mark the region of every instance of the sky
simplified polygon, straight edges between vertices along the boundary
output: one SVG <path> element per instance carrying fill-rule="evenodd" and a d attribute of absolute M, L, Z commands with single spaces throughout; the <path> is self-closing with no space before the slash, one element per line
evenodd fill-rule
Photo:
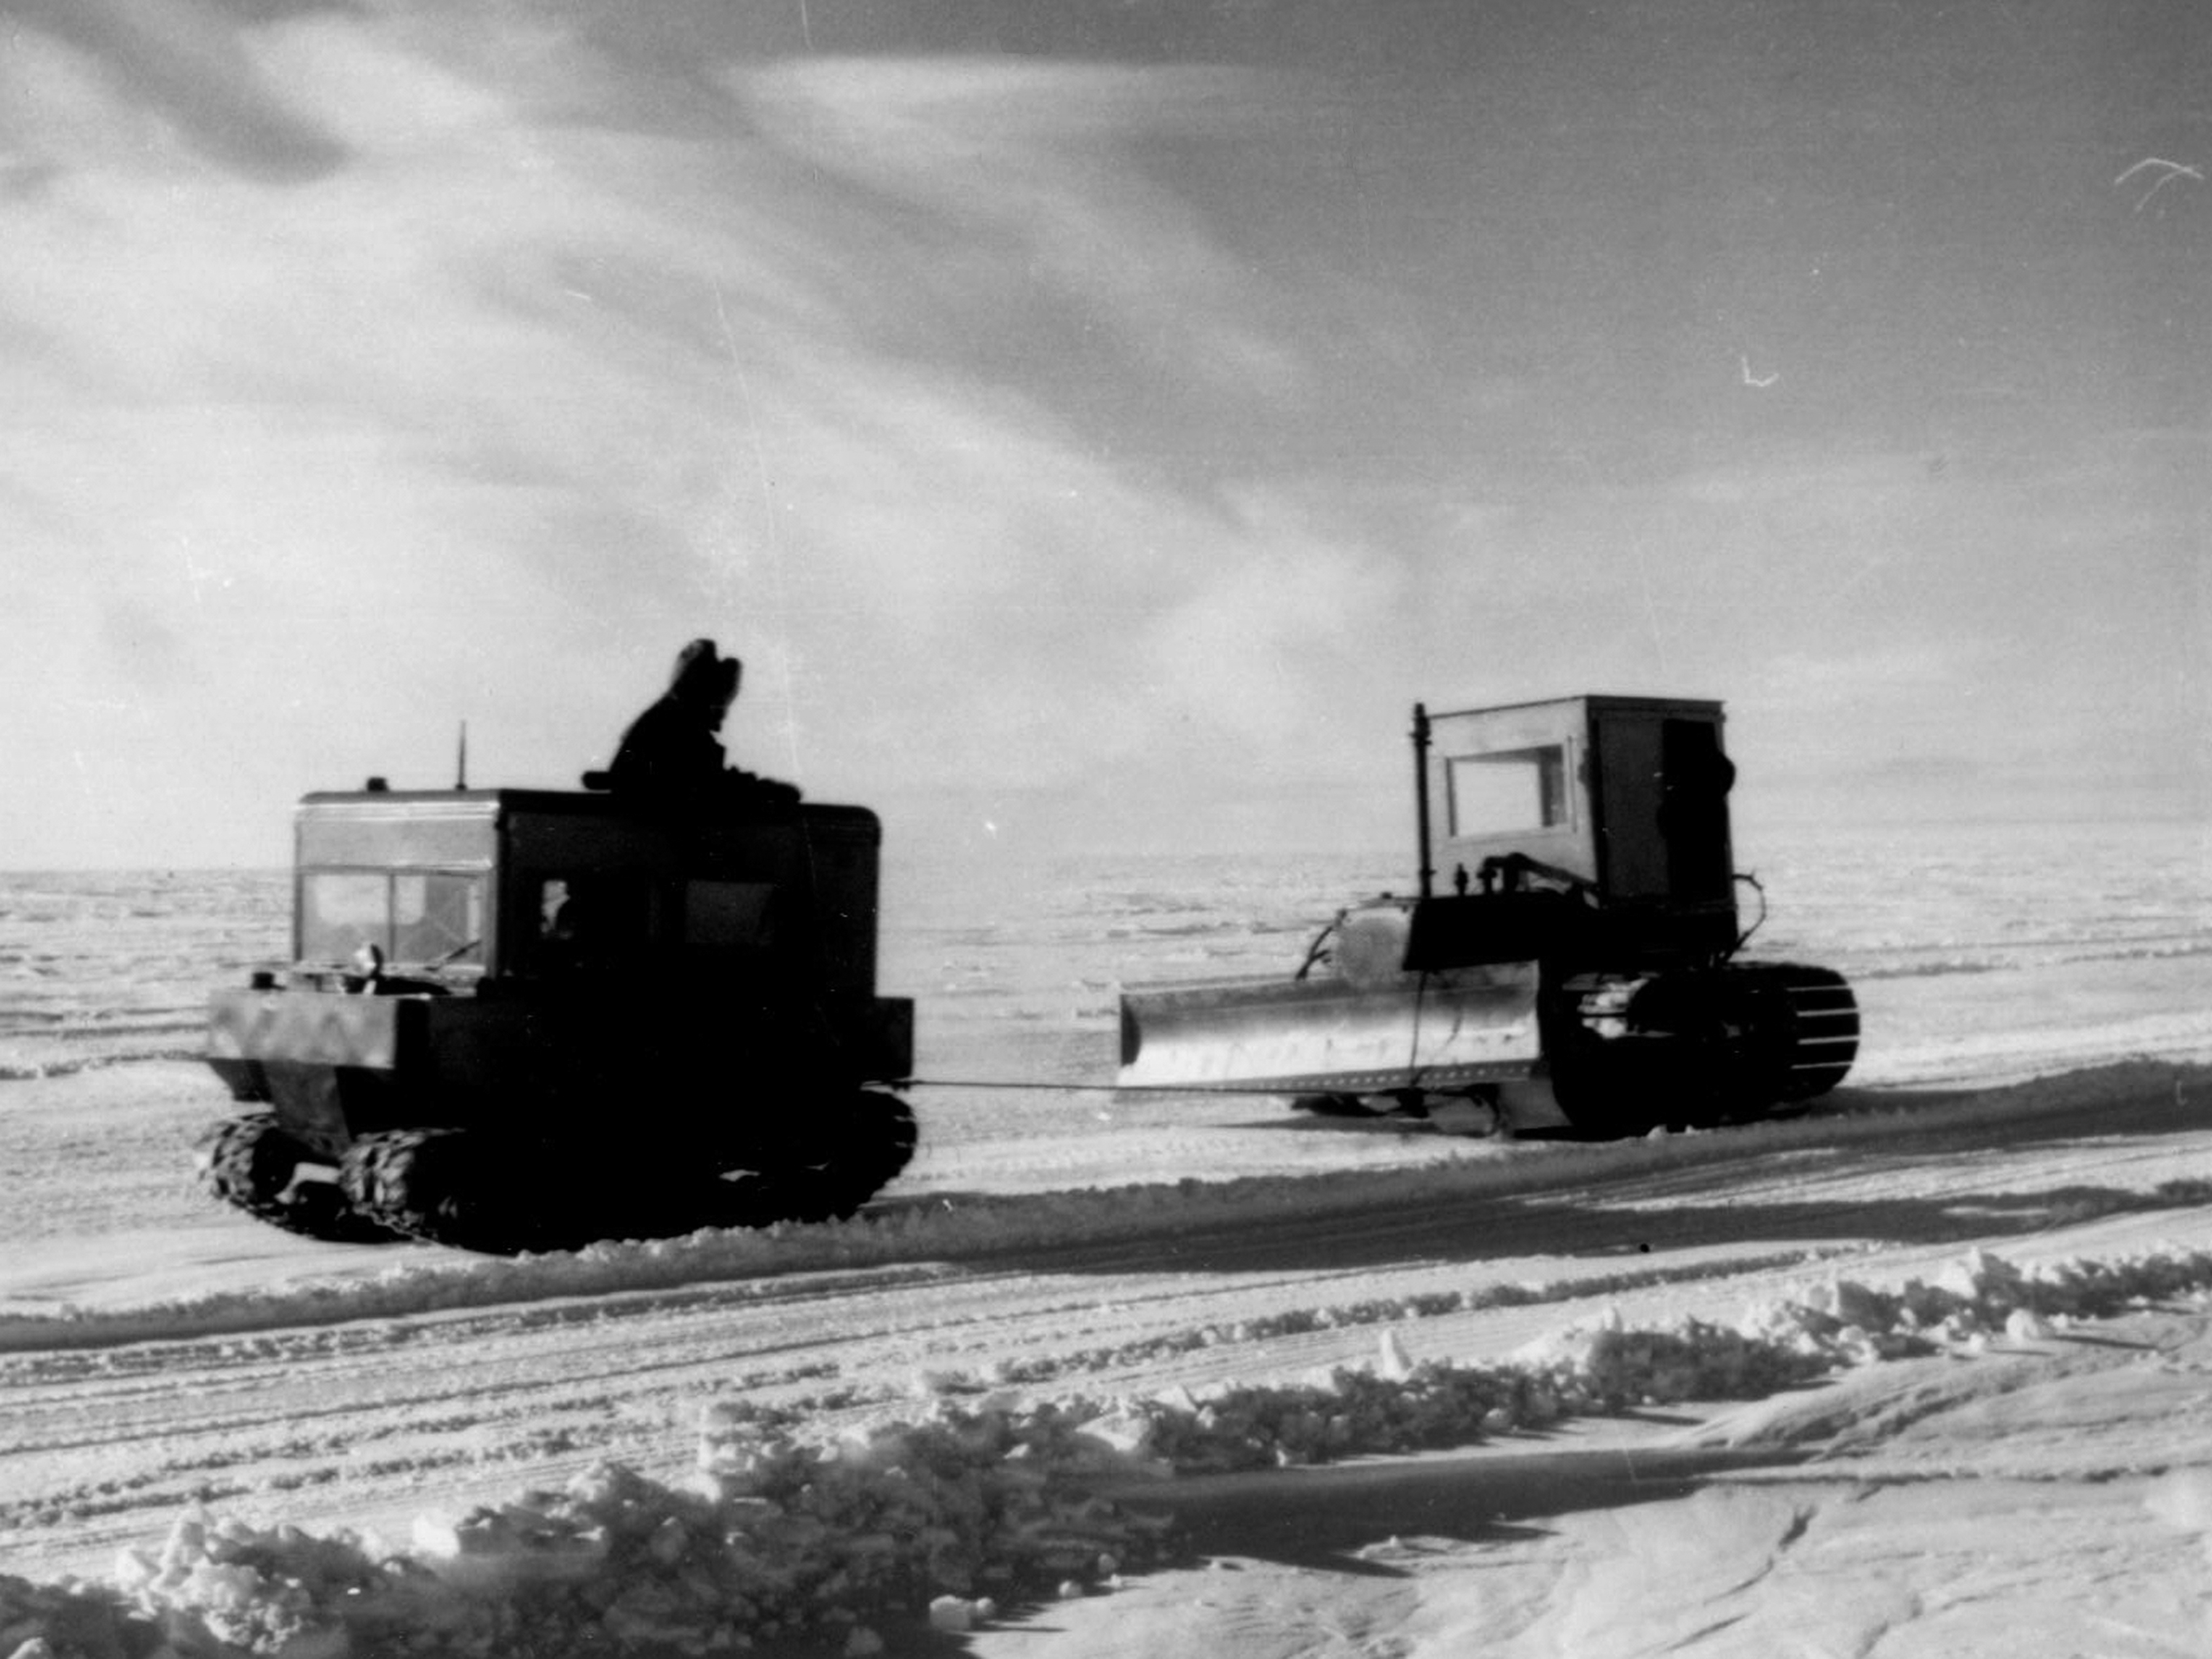
<path fill-rule="evenodd" d="M 0 869 L 283 863 L 292 800 L 311 788 L 449 785 L 465 720 L 471 783 L 563 787 L 607 757 L 688 638 L 710 635 L 748 665 L 725 738 L 738 763 L 878 811 L 909 847 L 1282 851 L 1393 846 L 1410 835 L 1409 714 L 1591 691 L 1725 700 L 1741 824 L 2212 815 L 2212 7 L 2104 0 L 1892 4 L 1832 0 L 0 0 Z"/>

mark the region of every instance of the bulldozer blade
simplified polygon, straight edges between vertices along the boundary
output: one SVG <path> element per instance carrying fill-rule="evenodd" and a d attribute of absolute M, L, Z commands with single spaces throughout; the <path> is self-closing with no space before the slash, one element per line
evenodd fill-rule
<path fill-rule="evenodd" d="M 1379 984 L 1340 980 L 1239 979 L 1131 988 L 1121 997 L 1121 1087 L 1231 1089 L 1256 1092 L 1380 1093 L 1405 1089 L 1431 1090 L 1527 1077 L 1539 1058 L 1536 963 L 1528 962 L 1392 976 Z"/>

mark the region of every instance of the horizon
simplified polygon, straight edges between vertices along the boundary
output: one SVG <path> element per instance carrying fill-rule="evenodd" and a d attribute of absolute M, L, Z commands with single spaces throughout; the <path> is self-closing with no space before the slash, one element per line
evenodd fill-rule
<path fill-rule="evenodd" d="M 1218 841 L 1190 847 L 1086 841 L 1055 834 L 1010 834 L 1003 824 L 941 821 L 936 833 L 907 836 L 895 811 L 885 815 L 884 870 L 966 867 L 987 878 L 990 871 L 1034 871 L 1063 862 L 1167 861 L 1226 862 L 1235 860 L 1401 862 L 1408 883 L 1416 878 L 1417 851 L 1410 821 L 1394 839 L 1237 845 Z M 1738 814 L 1731 834 L 1735 852 L 1805 851 L 1851 835 L 1886 842 L 1910 831 L 1984 833 L 2028 838 L 2063 832 L 2168 830 L 2212 839 L 2212 828 L 2196 812 L 2143 809 L 2117 816 L 2069 807 L 2039 815 L 1969 810 L 1930 815 L 1915 811 L 1863 815 L 1845 823 L 1833 818 Z M 0 878 L 150 877 L 167 878 L 243 876 L 288 878 L 295 870 L 288 846 L 263 861 L 198 864 L 171 863 L 0 866 Z M 281 818 L 282 838 L 289 841 L 291 819 L 289 805 Z"/>

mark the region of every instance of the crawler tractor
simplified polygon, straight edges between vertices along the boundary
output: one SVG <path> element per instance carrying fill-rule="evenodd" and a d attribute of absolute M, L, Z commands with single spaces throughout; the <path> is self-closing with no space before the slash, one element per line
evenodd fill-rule
<path fill-rule="evenodd" d="M 1420 860 L 1417 896 L 1384 896 L 1340 911 L 1293 976 L 1133 988 L 1121 1000 L 1121 1082 L 1127 1086 L 1279 1091 L 1322 1113 L 1409 1110 L 1453 1133 L 1488 1133 L 1513 1121 L 1559 1121 L 1602 1137 L 1759 1115 L 1820 1095 L 1843 1079 L 1856 1056 L 1859 1024 L 1855 999 L 1842 976 L 1823 968 L 1742 959 L 1727 800 L 1735 770 L 1723 753 L 1719 703 L 1595 696 L 1456 714 L 1414 713 L 1414 775 Z M 1440 862 L 1450 890 L 1435 890 Z"/>
<path fill-rule="evenodd" d="M 697 814 L 645 811 L 607 793 L 518 790 L 388 791 L 374 779 L 364 791 L 309 794 L 296 809 L 292 960 L 212 997 L 208 1058 L 236 1098 L 263 1109 L 220 1122 L 201 1146 L 202 1178 L 216 1196 L 276 1225 L 325 1239 L 369 1241 L 408 1237 L 497 1254 L 849 1214 L 902 1170 L 915 1143 L 915 1119 L 892 1085 L 911 1071 L 912 1003 L 874 994 L 879 823 L 864 808 L 808 804 Z"/>

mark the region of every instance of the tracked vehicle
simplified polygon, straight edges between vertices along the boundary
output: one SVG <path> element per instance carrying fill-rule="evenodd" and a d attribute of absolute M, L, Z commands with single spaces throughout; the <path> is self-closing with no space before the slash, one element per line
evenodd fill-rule
<path fill-rule="evenodd" d="M 211 998 L 207 1059 L 238 1100 L 261 1109 L 218 1123 L 200 1150 L 202 1179 L 216 1196 L 275 1224 L 321 1238 L 366 1241 L 409 1237 L 499 1254 L 849 1214 L 903 1168 L 915 1144 L 915 1118 L 894 1088 L 911 1071 L 912 1003 L 875 995 L 879 823 L 866 808 L 807 804 L 677 813 L 647 811 L 605 793 L 499 789 L 392 792 L 374 780 L 364 791 L 308 794 L 296 808 L 292 958 Z"/>
<path fill-rule="evenodd" d="M 1414 708 L 1414 785 L 1419 850 L 1418 892 L 1351 905 L 1325 928 L 1293 976 L 1133 987 L 1121 997 L 1121 1083 L 1130 1087 L 1276 1091 L 1321 1113 L 1407 1110 L 1454 1133 L 1487 1133 L 1512 1121 L 1559 1121 L 1601 1136 L 1750 1117 L 1813 1098 L 1840 1083 L 1855 1059 L 1860 1025 L 1854 996 L 1840 975 L 1820 967 L 1743 959 L 1727 800 L 1735 769 L 1724 754 L 1718 702 L 1595 696 L 1443 714 Z M 1449 892 L 1436 891 L 1439 866 L 1449 871 Z"/>

